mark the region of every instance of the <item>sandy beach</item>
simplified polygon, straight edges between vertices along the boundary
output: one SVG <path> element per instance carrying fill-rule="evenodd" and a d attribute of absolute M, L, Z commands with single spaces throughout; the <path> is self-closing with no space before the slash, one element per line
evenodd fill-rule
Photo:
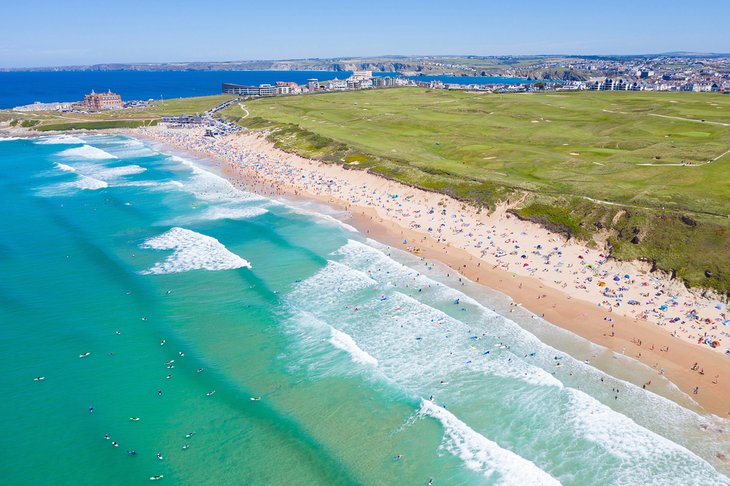
<path fill-rule="evenodd" d="M 706 410 L 724 418 L 730 416 L 730 365 L 727 310 L 724 302 L 691 292 L 678 282 L 638 265 L 612 260 L 599 250 L 591 249 L 510 214 L 506 205 L 487 212 L 440 194 L 415 189 L 360 170 L 352 170 L 307 159 L 279 150 L 259 134 L 245 133 L 215 139 L 203 137 L 202 129 L 183 129 L 160 126 L 135 130 L 131 135 L 149 139 L 219 161 L 223 173 L 239 187 L 272 197 L 291 196 L 315 200 L 349 212 L 349 223 L 368 236 L 387 244 L 448 265 L 465 277 L 511 296 L 517 306 L 522 306 L 552 323 L 617 352 L 641 361 L 669 379 Z M 645 386 L 651 390 L 651 378 Z"/>

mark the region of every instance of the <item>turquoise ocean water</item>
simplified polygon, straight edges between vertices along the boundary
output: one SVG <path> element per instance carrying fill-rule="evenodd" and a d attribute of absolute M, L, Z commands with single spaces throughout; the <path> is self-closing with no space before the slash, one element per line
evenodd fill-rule
<path fill-rule="evenodd" d="M 372 242 L 313 207 L 274 201 L 236 190 L 202 161 L 166 154 L 139 141 L 119 136 L 49 137 L 0 141 L 0 203 L 3 210 L 0 238 L 0 424 L 0 479 L 3 484 L 144 484 L 157 474 L 170 484 L 425 484 L 592 485 L 728 485 L 727 466 L 715 453 L 728 451 L 728 439 L 716 431 L 726 425 L 603 372 L 582 360 L 611 360 L 606 351 L 544 325 L 515 324 L 498 295 L 445 276 L 438 266 Z M 632 374 L 630 363 L 620 362 L 616 373 Z"/>

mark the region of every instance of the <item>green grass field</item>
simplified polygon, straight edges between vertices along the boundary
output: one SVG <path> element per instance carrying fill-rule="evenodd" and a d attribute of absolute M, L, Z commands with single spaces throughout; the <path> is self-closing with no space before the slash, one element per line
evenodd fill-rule
<path fill-rule="evenodd" d="M 643 258 L 656 262 L 657 267 L 674 272 L 690 284 L 708 286 L 727 292 L 730 288 L 730 235 L 727 216 L 730 212 L 730 152 L 730 121 L 730 95 L 703 93 L 603 92 L 512 94 L 494 95 L 407 88 L 253 100 L 226 109 L 223 116 L 250 128 L 268 129 L 270 139 L 283 149 L 330 162 L 355 165 L 416 186 L 445 193 L 480 204 L 492 205 L 498 201 L 528 195 L 516 214 L 546 224 L 577 238 L 607 240 L 617 258 Z"/>

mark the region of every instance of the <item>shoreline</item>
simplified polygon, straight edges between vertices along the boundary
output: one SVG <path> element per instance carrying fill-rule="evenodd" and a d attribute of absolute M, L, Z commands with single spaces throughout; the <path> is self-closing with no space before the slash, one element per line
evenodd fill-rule
<path fill-rule="evenodd" d="M 364 235 L 385 244 L 446 265 L 470 280 L 509 296 L 514 302 L 556 326 L 569 331 L 589 341 L 636 360 L 662 374 L 707 412 L 727 419 L 730 415 L 730 358 L 707 347 L 697 345 L 674 336 L 654 323 L 608 310 L 529 275 L 522 275 L 491 263 L 443 238 L 424 237 L 424 233 L 416 228 L 407 227 L 371 206 L 357 204 L 345 198 L 331 187 L 318 193 L 305 190 L 290 175 L 287 181 L 259 169 L 264 160 L 245 166 L 203 145 L 196 147 L 161 137 L 157 128 L 153 135 L 150 130 L 125 132 L 131 136 L 173 147 L 200 157 L 217 160 L 224 176 L 238 187 L 267 196 L 288 197 L 321 203 L 351 215 L 344 222 L 353 226 Z M 259 136 L 245 134 L 233 136 L 245 142 L 247 150 L 256 151 L 264 149 L 295 167 L 302 163 L 326 177 L 345 175 L 372 184 L 376 178 L 381 185 L 400 186 L 401 191 L 411 193 L 419 191 L 362 171 L 355 171 L 302 158 L 279 150 Z M 433 199 L 450 199 L 440 194 L 427 193 Z M 453 200 L 443 207 L 460 206 L 464 204 Z M 695 362 L 700 364 L 696 371 L 690 370 Z M 418 252 L 414 247 L 412 242 L 418 242 Z M 694 387 L 699 387 L 698 394 L 693 394 Z"/>
<path fill-rule="evenodd" d="M 532 223 L 518 220 L 502 207 L 487 215 L 447 196 L 412 188 L 367 172 L 321 163 L 279 150 L 259 134 L 244 133 L 213 140 L 203 138 L 200 129 L 167 129 L 161 126 L 152 128 L 103 130 L 103 133 L 130 136 L 209 160 L 216 161 L 222 174 L 237 187 L 266 196 L 316 202 L 346 213 L 349 217 L 341 221 L 354 227 L 363 235 L 392 247 L 445 265 L 473 282 L 505 295 L 514 301 L 515 310 L 520 306 L 555 326 L 644 364 L 656 375 L 663 375 L 702 410 L 725 419 L 730 418 L 730 357 L 705 346 L 701 346 L 680 338 L 676 328 L 671 332 L 639 316 L 629 316 L 613 311 L 610 302 L 604 306 L 578 294 L 579 289 L 562 281 L 547 282 L 538 274 L 525 272 L 504 263 L 490 261 L 456 235 L 429 234 L 416 225 L 407 225 L 384 204 L 377 206 L 352 196 L 352 189 L 362 187 L 373 193 L 393 190 L 408 194 L 401 202 L 413 200 L 422 207 L 424 198 L 448 213 L 460 212 L 463 225 L 489 228 L 483 221 L 499 224 L 499 231 L 518 228 L 526 230 L 517 235 L 514 230 L 508 236 L 509 241 L 522 243 L 534 231 L 537 239 L 556 244 L 576 262 L 595 251 L 571 242 Z M 621 271 L 642 272 L 636 265 L 620 262 Z M 7 134 L 24 138 L 40 136 L 23 131 Z M 49 136 L 76 132 L 52 132 Z M 651 374 L 646 387 L 651 390 Z M 341 191 L 349 186 L 350 195 Z M 301 181 L 292 176 L 301 173 Z M 84 132 L 89 136 L 98 132 Z M 699 367 L 692 371 L 694 362 Z M 692 393 L 699 386 L 698 394 Z"/>

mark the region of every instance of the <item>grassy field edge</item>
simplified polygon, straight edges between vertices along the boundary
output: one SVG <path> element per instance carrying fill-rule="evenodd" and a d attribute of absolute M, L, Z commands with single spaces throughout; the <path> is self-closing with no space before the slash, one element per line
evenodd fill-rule
<path fill-rule="evenodd" d="M 618 260 L 643 262 L 654 271 L 659 270 L 683 282 L 687 287 L 710 290 L 730 298 L 730 220 L 715 215 L 689 210 L 633 207 L 595 202 L 583 197 L 547 194 L 538 190 L 529 192 L 523 188 L 461 177 L 433 168 L 417 167 L 405 160 L 372 154 L 293 123 L 285 123 L 260 116 L 247 117 L 231 115 L 230 111 L 221 116 L 249 129 L 265 133 L 267 139 L 279 149 L 305 157 L 342 166 L 347 169 L 365 170 L 410 186 L 443 194 L 487 210 L 492 209 L 500 202 L 523 201 L 510 211 L 517 217 L 534 222 L 555 232 L 594 247 L 604 248 L 609 256 Z"/>

